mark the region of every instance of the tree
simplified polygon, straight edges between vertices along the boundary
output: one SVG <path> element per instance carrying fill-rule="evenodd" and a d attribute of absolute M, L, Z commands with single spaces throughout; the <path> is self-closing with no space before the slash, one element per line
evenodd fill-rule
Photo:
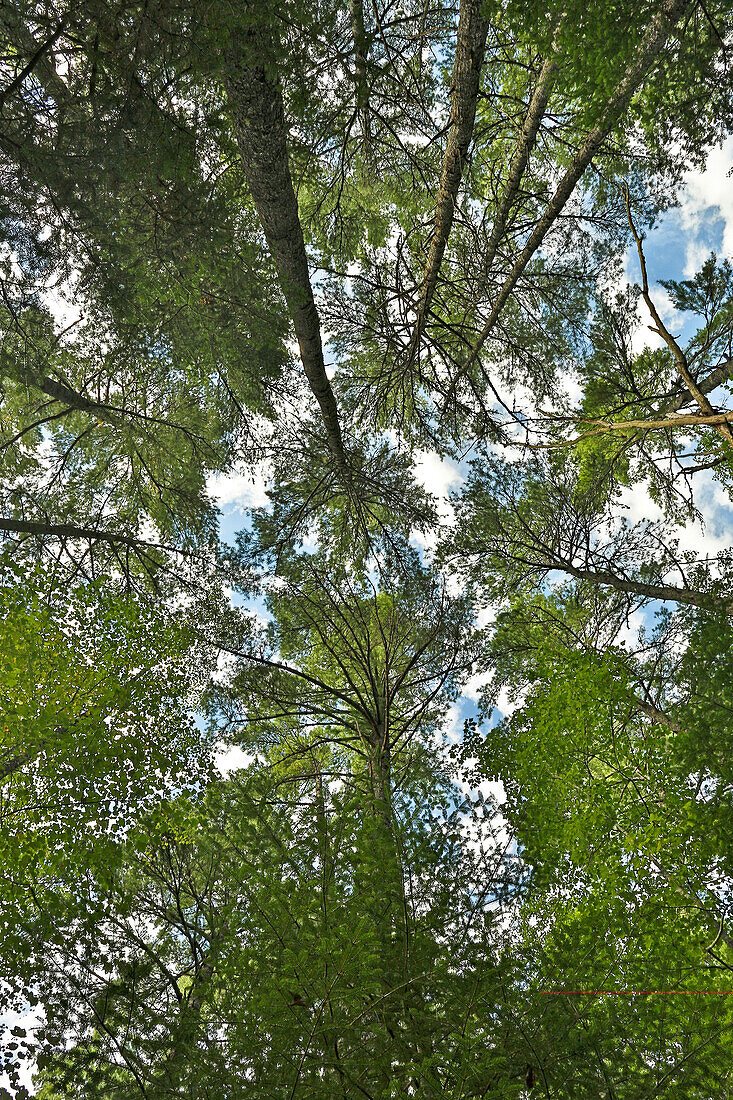
<path fill-rule="evenodd" d="M 12 1036 L 4 1062 L 15 1076 L 23 1053 L 35 1055 L 40 1096 L 77 1098 L 452 1097 L 723 1095 L 732 1076 L 725 980 L 733 964 L 729 904 L 731 553 L 681 550 L 681 526 L 699 516 L 701 474 L 728 486 L 730 454 L 731 266 L 713 256 L 692 279 L 671 271 L 663 286 L 697 332 L 683 339 L 664 321 L 643 236 L 672 201 L 685 169 L 731 129 L 731 4 L 660 0 L 605 5 L 421 0 L 305 4 L 6 0 L 0 11 L 0 385 L 0 530 L 7 566 L 0 785 L 0 889 L 16 909 L 0 926 L 4 1003 L 38 1008 L 40 1028 Z M 266 471 L 267 505 L 250 511 L 232 545 L 221 546 L 210 478 Z M 432 460 L 470 457 L 450 510 L 423 483 Z M 660 518 L 624 523 L 622 497 L 630 487 L 656 502 Z M 661 1011 L 640 992 L 623 1002 L 592 991 L 608 987 L 680 991 Z M 648 311 L 660 348 L 631 351 L 638 309 Z M 217 747 L 243 753 L 241 770 L 225 779 L 211 767 Z M 638 262 L 640 286 L 614 290 L 628 246 Z M 507 796 L 500 813 L 484 784 L 501 779 Z M 693 1005 L 693 988 L 720 995 Z"/>
<path fill-rule="evenodd" d="M 602 476 L 589 483 L 581 478 L 577 467 L 557 460 L 507 464 L 490 460 L 476 462 L 465 492 L 456 502 L 461 522 L 456 536 L 446 541 L 444 555 L 468 576 L 482 575 L 486 591 L 501 598 L 520 587 L 538 587 L 554 571 L 621 593 L 628 607 L 655 600 L 725 611 L 730 605 L 730 560 L 727 552 L 699 561 L 695 552 L 678 552 L 672 522 L 643 520 L 631 526 L 614 506 L 614 495 Z M 676 519 L 683 522 L 689 517 L 686 511 Z M 486 577 L 485 565 L 494 566 Z"/>
<path fill-rule="evenodd" d="M 82 924 L 86 907 L 74 888 L 91 860 L 115 865 L 121 841 L 139 818 L 162 800 L 172 785 L 184 789 L 205 781 L 209 755 L 188 714 L 197 677 L 190 645 L 191 639 L 184 623 L 137 605 L 121 592 L 85 585 L 60 590 L 49 587 L 46 579 L 5 561 L 2 591 L 3 653 L 0 669 L 0 820 L 2 921 L 0 925 L 2 1008 L 38 1002 L 36 984 L 38 960 L 30 929 L 37 925 L 53 935 L 61 911 L 67 909 Z"/>
<path fill-rule="evenodd" d="M 123 868 L 98 872 L 94 928 L 73 953 L 47 944 L 41 979 L 47 1004 L 55 1006 L 43 1039 L 48 1053 L 42 1061 L 46 1096 L 155 1095 L 229 1096 L 245 1080 L 251 1096 L 271 1096 L 273 1088 L 308 1096 L 387 1095 L 395 1088 L 419 1087 L 429 1095 L 464 1082 L 477 1097 L 490 1081 L 504 1078 L 515 1096 L 524 1054 L 518 1034 L 505 1050 L 492 1050 L 480 1041 L 492 1024 L 481 1020 L 480 1006 L 490 1004 L 502 963 L 486 952 L 496 916 L 474 897 L 484 860 L 465 849 L 450 787 L 426 761 L 413 769 L 392 802 L 392 820 L 404 870 L 403 930 L 389 951 L 378 901 L 383 898 L 384 848 L 377 844 L 372 809 L 348 784 L 334 785 L 328 751 L 316 744 L 294 764 L 287 757 L 209 790 L 204 800 L 172 806 L 158 824 L 130 843 Z M 485 830 L 488 835 L 493 811 L 487 804 Z M 484 806 L 475 806 L 473 820 L 483 819 Z"/>

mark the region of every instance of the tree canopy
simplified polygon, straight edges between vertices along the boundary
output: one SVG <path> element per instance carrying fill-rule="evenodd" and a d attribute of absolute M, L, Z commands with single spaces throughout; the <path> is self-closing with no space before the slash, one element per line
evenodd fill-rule
<path fill-rule="evenodd" d="M 524 0 L 256 0 L 4 0 L 0 6 L 0 873 L 0 1096 L 49 1100 L 389 1100 L 726 1098 L 733 1090 L 733 551 L 728 537 L 733 466 L 733 269 L 723 247 L 685 265 L 684 219 L 674 215 L 690 176 L 733 131 L 733 5 L 727 0 L 618 0 L 605 4 Z M 266 487 L 235 516 L 222 517 L 218 491 L 258 480 Z M 661 264 L 652 243 L 659 224 L 675 227 L 674 261 Z M 454 472 L 452 492 L 441 491 L 437 470 Z"/>

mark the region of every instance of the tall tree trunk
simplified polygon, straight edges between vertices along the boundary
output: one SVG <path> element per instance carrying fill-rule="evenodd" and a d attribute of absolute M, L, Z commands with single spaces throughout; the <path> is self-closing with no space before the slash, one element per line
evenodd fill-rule
<path fill-rule="evenodd" d="M 372 732 L 371 743 L 371 755 L 369 761 L 369 772 L 376 816 L 380 818 L 387 831 L 391 833 L 392 829 L 391 810 L 391 750 L 386 721 L 379 723 Z"/>
<path fill-rule="evenodd" d="M 432 240 L 422 282 L 416 320 L 408 355 L 408 367 L 414 362 L 438 282 L 439 274 L 453 221 L 456 201 L 473 132 L 480 79 L 489 23 L 482 13 L 482 0 L 461 0 L 451 87 L 452 91 L 449 130 L 443 161 L 434 217 Z"/>
<path fill-rule="evenodd" d="M 40 743 L 32 749 L 15 755 L 10 755 L 11 750 L 7 751 L 4 756 L 0 757 L 0 782 L 3 781 L 39 755 L 45 743 Z"/>
<path fill-rule="evenodd" d="M 327 943 L 330 933 L 331 914 L 330 909 L 333 899 L 334 864 L 329 835 L 329 824 L 324 791 L 323 777 L 319 762 L 313 757 L 313 771 L 315 786 L 315 821 L 318 837 L 321 866 L 321 941 Z M 335 1081 L 343 1100 L 347 1100 L 347 1084 L 339 1047 L 339 1036 L 331 992 L 336 979 L 332 978 L 327 955 L 324 959 L 323 986 L 324 1010 L 322 1016 L 322 1046 L 324 1057 L 324 1066 L 331 1065 Z"/>
<path fill-rule="evenodd" d="M 187 995 L 179 1004 L 179 1015 L 170 1030 L 170 1049 L 160 1065 L 156 1068 L 150 1084 L 150 1100 L 181 1095 L 181 1089 L 185 1086 L 191 1058 L 203 1026 L 204 993 L 215 974 L 215 957 L 219 938 L 213 933 L 208 948 L 202 959 L 196 960 L 192 982 Z"/>
<path fill-rule="evenodd" d="M 349 11 L 352 31 L 357 112 L 359 117 L 364 148 L 364 155 L 367 168 L 371 172 L 374 165 L 371 124 L 371 114 L 367 68 L 368 49 L 364 23 L 363 0 L 349 0 Z"/>
<path fill-rule="evenodd" d="M 669 331 L 663 321 L 650 294 L 647 269 L 643 246 L 632 217 L 628 186 L 624 183 L 623 188 L 629 225 L 636 244 L 642 275 L 642 297 L 654 322 L 654 330 L 664 341 L 671 352 L 677 371 L 687 390 L 705 416 L 709 418 L 714 418 L 715 414 L 706 394 L 701 391 L 691 370 L 687 355 L 678 341 Z M 726 419 L 718 424 L 712 419 L 707 421 L 715 426 L 715 430 L 725 438 L 727 442 L 733 445 L 733 433 Z"/>
<path fill-rule="evenodd" d="M 63 32 L 64 24 L 61 20 L 48 37 L 39 42 L 28 28 L 28 15 L 20 12 L 6 0 L 0 3 L 0 30 L 7 43 L 11 42 L 28 61 L 16 78 L 0 94 L 0 106 L 16 90 L 21 86 L 25 78 L 32 73 L 41 80 L 45 90 L 54 98 L 59 108 L 68 102 L 68 89 L 59 76 L 49 56 L 56 42 Z"/>
<path fill-rule="evenodd" d="M 543 63 L 537 85 L 530 100 L 522 130 L 511 162 L 507 179 L 495 216 L 484 262 L 487 275 L 493 263 L 499 244 L 506 228 L 510 212 L 519 190 L 521 181 L 535 143 L 553 84 L 558 65 L 556 53 L 552 53 Z"/>
<path fill-rule="evenodd" d="M 279 80 L 273 69 L 275 51 L 269 30 L 260 27 L 248 30 L 241 40 L 241 47 L 228 55 L 225 83 L 244 172 L 266 239 L 277 269 L 283 291 L 294 325 L 305 375 L 319 406 L 330 451 L 341 474 L 347 476 L 348 464 L 344 449 L 336 402 L 325 368 L 319 317 L 314 300 L 298 206 L 289 169 L 283 99 Z"/>

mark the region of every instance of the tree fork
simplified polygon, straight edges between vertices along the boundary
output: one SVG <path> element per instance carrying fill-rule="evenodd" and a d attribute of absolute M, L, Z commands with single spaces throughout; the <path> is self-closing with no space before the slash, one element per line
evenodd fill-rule
<path fill-rule="evenodd" d="M 733 376 L 733 359 L 727 359 L 716 367 L 703 379 L 696 382 L 698 391 L 704 395 L 709 394 L 724 382 L 730 380 Z M 694 400 L 693 396 L 688 392 L 682 394 L 673 401 L 665 411 L 669 414 L 677 411 Z"/>
<path fill-rule="evenodd" d="M 649 290 L 647 267 L 641 239 L 632 218 L 630 196 L 628 185 L 622 184 L 622 190 L 630 229 L 636 245 L 642 276 L 642 297 L 652 317 L 655 327 L 654 331 L 664 340 L 671 352 L 678 372 L 689 393 L 701 409 L 703 414 L 728 442 L 733 444 L 733 434 L 726 418 L 719 423 L 715 417 L 715 412 L 705 393 L 700 390 L 690 371 L 690 366 L 686 356 L 678 342 L 671 334 L 663 323 Z"/>

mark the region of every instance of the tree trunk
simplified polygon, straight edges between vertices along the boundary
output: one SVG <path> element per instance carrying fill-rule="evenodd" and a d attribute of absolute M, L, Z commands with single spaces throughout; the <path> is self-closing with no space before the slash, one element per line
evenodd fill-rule
<path fill-rule="evenodd" d="M 507 181 L 495 216 L 484 262 L 487 276 L 495 258 L 497 250 L 507 224 L 512 205 L 515 199 L 542 121 L 552 87 L 558 63 L 556 55 L 552 54 L 545 61 L 541 70 L 538 82 L 530 101 L 521 134 L 510 165 Z"/>
<path fill-rule="evenodd" d="M 654 599 L 693 606 L 706 610 L 718 610 L 729 612 L 733 604 L 731 599 L 693 589 L 679 587 L 672 585 L 650 583 L 620 577 L 610 571 L 574 567 L 568 563 L 554 562 L 552 568 L 565 572 L 578 579 L 587 580 L 633 595 L 639 595 Z"/>
<path fill-rule="evenodd" d="M 335 398 L 325 368 L 319 319 L 313 296 L 302 229 L 288 162 L 283 99 L 279 80 L 273 71 L 273 43 L 265 28 L 256 28 L 247 32 L 241 48 L 228 56 L 225 83 L 244 172 L 268 245 L 273 257 L 297 336 L 304 373 L 320 408 L 329 448 L 339 471 L 345 476 L 347 466 Z"/>
<path fill-rule="evenodd" d="M 733 376 L 733 360 L 728 359 L 715 368 L 711 373 L 697 383 L 697 387 L 700 393 L 707 395 Z M 668 414 L 676 412 L 681 408 L 692 402 L 693 397 L 689 392 L 684 392 L 671 403 L 664 411 Z"/>
<path fill-rule="evenodd" d="M 22 534 L 63 538 L 75 538 L 91 541 L 102 541 L 114 544 L 120 544 L 134 548 L 157 549 L 164 548 L 132 536 L 128 536 L 105 530 L 82 527 L 73 524 L 65 523 L 57 524 L 45 521 L 35 521 L 0 517 L 0 530 L 10 534 Z"/>
<path fill-rule="evenodd" d="M 423 277 L 417 315 L 408 357 L 408 367 L 414 362 L 437 285 L 439 274 L 453 221 L 456 201 L 473 132 L 481 69 L 483 62 L 489 21 L 482 15 L 482 0 L 461 0 L 452 82 L 452 91 L 448 138 L 444 155 L 434 217 L 434 224 L 430 250 Z"/>
<path fill-rule="evenodd" d="M 349 0 L 349 9 L 352 31 L 357 112 L 360 120 L 365 159 L 368 170 L 372 171 L 374 163 L 371 126 L 371 113 L 367 72 L 367 45 L 364 20 L 363 0 Z"/>

